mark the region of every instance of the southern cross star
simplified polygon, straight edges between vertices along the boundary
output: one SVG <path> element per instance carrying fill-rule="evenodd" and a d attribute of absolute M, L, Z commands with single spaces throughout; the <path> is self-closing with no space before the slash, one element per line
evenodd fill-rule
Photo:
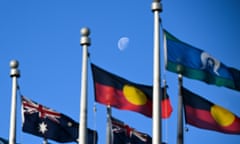
<path fill-rule="evenodd" d="M 47 124 L 46 124 L 43 122 L 39 124 L 39 133 L 40 131 L 43 135 L 48 129 L 47 128 Z"/>

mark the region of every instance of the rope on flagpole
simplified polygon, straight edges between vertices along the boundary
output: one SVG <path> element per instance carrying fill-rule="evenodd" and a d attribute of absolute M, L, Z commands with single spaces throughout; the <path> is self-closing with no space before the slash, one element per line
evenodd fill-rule
<path fill-rule="evenodd" d="M 93 106 L 93 129 L 96 131 L 97 129 L 97 106 L 96 106 L 97 104 L 94 99 Z M 97 144 L 97 133 L 98 132 L 94 132 L 93 140 L 93 144 Z M 91 56 L 88 50 L 87 57 L 88 57 L 88 61 L 91 65 L 92 61 Z"/>
<path fill-rule="evenodd" d="M 167 91 L 167 83 L 166 78 L 167 80 L 166 76 L 167 78 L 166 73 L 166 54 L 164 50 L 164 64 L 165 62 L 164 66 L 163 71 L 163 76 L 164 90 L 165 88 L 164 93 L 164 97 L 166 97 Z M 165 120 L 165 125 L 166 139 L 166 143 L 168 143 L 168 119 Z M 165 112 L 169 111 L 168 110 L 168 107 L 165 107 Z M 164 37 L 164 33 L 163 36 L 163 43 L 165 46 Z M 160 22 L 161 28 L 163 27 L 161 23 Z M 165 48 L 163 48 L 164 49 L 165 51 Z"/>
<path fill-rule="evenodd" d="M 93 115 L 94 119 L 93 117 L 94 121 L 93 119 L 94 130 L 98 129 L 97 128 L 97 122 L 96 124 L 97 115 L 97 109 L 96 104 L 94 101 L 93 111 Z M 97 142 L 96 141 L 96 137 L 97 135 L 95 131 L 94 133 L 93 139 L 94 143 L 92 144 L 96 144 Z"/>
<path fill-rule="evenodd" d="M 167 86 L 168 88 L 167 83 L 165 77 L 163 81 L 164 85 L 164 95 L 163 93 L 164 96 L 162 97 L 166 98 L 167 92 Z M 168 142 L 168 119 L 166 119 L 165 121 L 165 125 L 166 139 L 167 144 Z M 163 113 L 167 113 L 168 111 L 168 106 L 167 106 L 165 107 L 164 108 L 165 112 Z"/>

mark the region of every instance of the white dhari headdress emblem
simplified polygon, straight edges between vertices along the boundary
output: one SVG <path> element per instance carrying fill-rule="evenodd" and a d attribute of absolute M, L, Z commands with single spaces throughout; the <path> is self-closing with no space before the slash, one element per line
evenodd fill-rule
<path fill-rule="evenodd" d="M 220 67 L 221 62 L 207 53 L 206 52 L 202 52 L 201 55 L 201 59 L 202 65 L 201 69 L 204 69 L 213 70 L 213 72 L 217 75 L 219 75 L 218 71 Z"/>

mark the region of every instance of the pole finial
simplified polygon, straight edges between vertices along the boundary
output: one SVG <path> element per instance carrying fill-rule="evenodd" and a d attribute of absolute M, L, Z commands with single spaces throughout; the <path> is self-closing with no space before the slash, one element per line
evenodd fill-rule
<path fill-rule="evenodd" d="M 19 63 L 17 60 L 11 60 L 9 66 L 10 64 L 11 69 L 10 73 L 10 77 L 15 77 L 13 76 L 19 77 L 20 75 L 20 73 L 18 69 Z"/>
<path fill-rule="evenodd" d="M 81 29 L 81 33 L 83 36 L 87 36 L 91 33 L 90 32 L 89 28 L 85 27 Z"/>
<path fill-rule="evenodd" d="M 80 32 L 82 36 L 80 40 L 80 43 L 82 46 L 85 45 L 89 46 L 91 43 L 91 41 L 89 37 L 88 36 L 90 35 L 90 31 L 89 28 L 85 27 L 83 27 L 80 31 Z"/>
<path fill-rule="evenodd" d="M 152 10 L 153 12 L 156 11 L 162 12 L 162 5 L 160 0 L 154 0 L 152 3 Z"/>
<path fill-rule="evenodd" d="M 13 68 L 17 68 L 19 64 L 17 60 L 11 60 L 10 63 L 10 67 Z"/>

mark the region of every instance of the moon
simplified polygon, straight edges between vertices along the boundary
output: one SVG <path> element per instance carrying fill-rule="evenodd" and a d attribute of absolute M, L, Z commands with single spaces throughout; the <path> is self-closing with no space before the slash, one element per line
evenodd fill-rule
<path fill-rule="evenodd" d="M 118 47 L 120 51 L 122 51 L 126 49 L 128 47 L 130 40 L 128 37 L 121 37 L 118 41 Z"/>

